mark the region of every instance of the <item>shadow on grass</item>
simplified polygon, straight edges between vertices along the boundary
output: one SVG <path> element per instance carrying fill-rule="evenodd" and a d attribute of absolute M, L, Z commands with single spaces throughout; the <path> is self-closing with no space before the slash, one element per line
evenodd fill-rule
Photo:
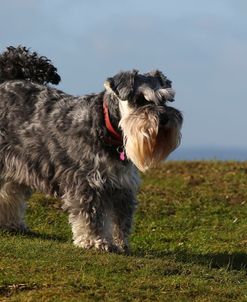
<path fill-rule="evenodd" d="M 172 252 L 164 252 L 152 250 L 146 254 L 139 251 L 134 255 L 144 257 L 157 258 L 162 259 L 167 257 L 171 257 L 177 261 L 184 263 L 192 264 L 196 264 L 203 265 L 208 267 L 217 269 L 224 268 L 228 270 L 247 270 L 247 253 L 240 253 L 236 252 L 231 254 L 226 252 L 222 253 L 213 253 L 201 254 L 191 253 L 185 250 L 181 250 Z"/>
<path fill-rule="evenodd" d="M 64 242 L 62 243 L 68 242 L 68 239 L 62 236 L 57 235 L 53 234 L 48 234 L 35 232 L 33 231 L 29 231 L 27 234 L 27 236 L 34 238 L 39 238 L 45 240 L 51 240 L 55 241 Z"/>
<path fill-rule="evenodd" d="M 50 240 L 64 243 L 69 241 L 69 239 L 59 235 L 51 234 L 40 233 L 33 231 L 19 231 L 1 230 L 1 232 L 2 232 L 9 235 L 10 236 L 21 236 L 25 238 L 35 238 L 45 240 Z"/>

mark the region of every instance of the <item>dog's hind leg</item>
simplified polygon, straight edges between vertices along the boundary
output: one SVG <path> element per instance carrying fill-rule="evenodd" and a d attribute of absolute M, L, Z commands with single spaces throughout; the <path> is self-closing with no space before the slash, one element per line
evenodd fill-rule
<path fill-rule="evenodd" d="M 27 187 L 23 185 L 15 183 L 16 182 L 0 180 L 0 228 L 9 230 L 14 231 L 26 231 L 26 226 L 24 221 L 25 207 L 26 200 L 31 196 L 31 190 Z"/>

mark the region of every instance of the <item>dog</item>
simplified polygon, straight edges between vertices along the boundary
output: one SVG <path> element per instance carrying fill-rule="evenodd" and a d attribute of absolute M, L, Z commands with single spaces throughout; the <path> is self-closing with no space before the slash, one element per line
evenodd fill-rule
<path fill-rule="evenodd" d="M 98 250 L 121 253 L 129 253 L 128 237 L 131 230 L 133 215 L 137 204 L 136 197 L 139 184 L 138 170 L 143 172 L 164 160 L 180 143 L 183 118 L 180 111 L 167 105 L 174 100 L 175 93 L 170 80 L 159 70 L 142 74 L 135 70 L 121 72 L 105 80 L 103 92 L 77 97 L 65 93 L 52 86 L 60 83 L 60 77 L 50 60 L 22 46 L 10 47 L 0 55 L 0 228 L 17 231 L 27 231 L 24 219 L 26 201 L 34 190 L 58 197 L 62 200 L 64 210 L 68 212 L 75 245 L 86 249 L 94 248 Z"/>

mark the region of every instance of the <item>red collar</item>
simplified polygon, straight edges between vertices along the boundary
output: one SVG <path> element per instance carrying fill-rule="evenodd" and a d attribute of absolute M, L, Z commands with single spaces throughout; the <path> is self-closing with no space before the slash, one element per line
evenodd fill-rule
<path fill-rule="evenodd" d="M 111 136 L 111 137 L 104 138 L 104 139 L 106 142 L 111 144 L 115 146 L 122 146 L 123 144 L 123 138 L 121 134 L 115 130 L 111 123 L 109 113 L 107 100 L 106 102 L 105 97 L 103 101 L 104 116 L 105 124 L 108 131 Z"/>
<path fill-rule="evenodd" d="M 123 145 L 123 138 L 121 134 L 115 130 L 111 123 L 109 114 L 108 103 L 106 99 L 104 98 L 103 102 L 104 118 L 106 127 L 110 135 L 109 137 L 104 137 L 104 142 L 109 145 L 113 145 L 116 149 L 116 150 L 119 154 L 119 158 L 121 161 L 125 161 L 126 159 L 125 151 Z"/>

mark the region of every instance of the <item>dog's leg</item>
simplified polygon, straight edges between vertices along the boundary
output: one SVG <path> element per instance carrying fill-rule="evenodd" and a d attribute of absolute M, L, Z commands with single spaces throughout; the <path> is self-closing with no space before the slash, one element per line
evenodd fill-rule
<path fill-rule="evenodd" d="M 90 194 L 86 194 L 81 197 L 83 198 L 75 199 L 69 194 L 65 194 L 64 199 L 64 207 L 69 213 L 69 223 L 71 224 L 73 236 L 73 240 L 75 245 L 86 249 L 94 248 L 105 251 L 115 251 L 114 247 L 112 244 L 112 230 L 111 219 L 108 215 L 104 202 L 100 196 L 96 194 L 91 192 Z"/>
<path fill-rule="evenodd" d="M 114 244 L 116 245 L 119 252 L 128 253 L 129 253 L 129 249 L 128 238 L 130 234 L 131 228 L 132 226 L 133 216 L 136 206 L 136 202 L 134 197 L 130 194 L 126 194 L 121 197 L 120 199 L 121 195 L 120 195 L 115 199 L 113 204 L 114 208 L 113 218 L 114 222 L 114 231 L 113 236 Z"/>
<path fill-rule="evenodd" d="M 24 221 L 25 207 L 25 201 L 29 198 L 31 194 L 31 190 L 27 187 L 23 185 L 18 184 L 14 182 L 1 180 L 0 183 L 0 228 L 16 231 L 26 231 L 26 226 Z"/>

